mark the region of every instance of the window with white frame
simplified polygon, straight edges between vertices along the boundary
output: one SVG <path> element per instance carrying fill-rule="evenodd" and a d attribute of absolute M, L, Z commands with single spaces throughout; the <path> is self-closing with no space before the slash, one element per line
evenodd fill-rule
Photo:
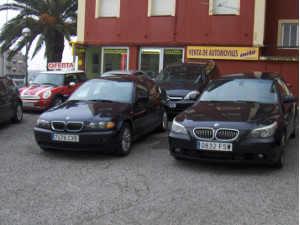
<path fill-rule="evenodd" d="M 278 42 L 277 44 L 279 48 L 298 48 L 299 46 L 299 24 L 298 20 L 279 20 L 278 33 Z"/>
<path fill-rule="evenodd" d="M 96 3 L 96 17 L 119 17 L 120 15 L 120 0 L 97 0 Z"/>
<path fill-rule="evenodd" d="M 176 2 L 176 0 L 148 0 L 148 16 L 175 16 Z"/>
<path fill-rule="evenodd" d="M 240 0 L 209 0 L 209 14 L 212 15 L 239 15 L 240 13 Z"/>

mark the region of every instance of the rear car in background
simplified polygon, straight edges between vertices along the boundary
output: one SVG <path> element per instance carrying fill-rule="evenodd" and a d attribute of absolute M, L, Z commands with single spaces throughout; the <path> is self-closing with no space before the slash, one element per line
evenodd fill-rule
<path fill-rule="evenodd" d="M 9 78 L 12 79 L 12 80 L 17 88 L 20 88 L 24 86 L 25 84 L 25 75 L 8 75 Z"/>
<path fill-rule="evenodd" d="M 22 102 L 17 89 L 12 80 L 6 77 L 0 77 L 0 123 L 11 121 L 17 123 L 22 121 L 23 115 L 23 111 Z"/>
<path fill-rule="evenodd" d="M 252 74 L 239 74 L 218 79 L 211 82 L 205 90 L 197 102 L 192 107 L 175 117 L 169 136 L 170 152 L 177 159 L 183 158 L 209 160 L 242 161 L 250 162 L 267 163 L 280 168 L 284 163 L 285 147 L 290 137 L 295 137 L 297 130 L 297 108 L 296 99 L 293 95 L 280 75 L 267 73 L 254 73 Z"/>
<path fill-rule="evenodd" d="M 129 75 L 138 76 L 146 76 L 147 78 L 147 74 L 145 72 L 137 70 L 115 70 L 113 71 L 109 71 L 102 74 L 101 77 L 116 76 L 131 76 Z"/>
<path fill-rule="evenodd" d="M 82 85 L 66 102 L 61 105 L 51 109 L 41 115 L 34 130 L 37 143 L 44 150 L 54 149 L 63 150 L 87 150 L 109 152 L 114 152 L 120 155 L 124 156 L 130 153 L 132 142 L 143 135 L 147 134 L 156 129 L 163 131 L 167 129 L 168 119 L 160 97 L 158 86 L 154 83 L 150 85 L 134 76 L 110 76 L 91 80 Z"/>
<path fill-rule="evenodd" d="M 212 61 L 205 61 L 202 63 L 183 63 L 179 64 L 171 65 L 165 68 L 155 79 L 157 83 L 165 94 L 167 100 L 166 107 L 169 117 L 173 117 L 184 110 L 193 105 L 206 86 L 209 81 L 214 78 L 217 74 L 215 63 Z"/>
<path fill-rule="evenodd" d="M 52 71 L 50 72 L 43 72 L 38 74 L 30 83 L 29 87 L 24 87 L 19 89 L 24 109 L 29 110 L 45 110 L 49 108 L 63 103 L 82 83 L 86 81 L 86 76 L 84 72 L 80 71 L 76 72 L 72 71 L 71 72 L 61 71 Z"/>

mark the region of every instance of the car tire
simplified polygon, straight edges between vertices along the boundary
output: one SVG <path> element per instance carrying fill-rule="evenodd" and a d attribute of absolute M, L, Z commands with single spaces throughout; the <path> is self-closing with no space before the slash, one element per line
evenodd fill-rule
<path fill-rule="evenodd" d="M 173 158 L 177 161 L 183 161 L 185 159 L 179 156 L 174 156 L 173 154 Z"/>
<path fill-rule="evenodd" d="M 57 96 L 53 99 L 52 103 L 52 107 L 54 107 L 60 105 L 64 102 L 62 97 L 61 96 Z"/>
<path fill-rule="evenodd" d="M 280 144 L 281 151 L 279 156 L 277 160 L 274 162 L 272 166 L 275 168 L 280 169 L 284 166 L 285 162 L 285 149 L 284 151 L 287 141 L 286 133 L 285 135 L 284 133 L 281 137 Z"/>
<path fill-rule="evenodd" d="M 298 121 L 297 119 L 294 123 L 293 131 L 290 137 L 293 139 L 295 139 L 297 137 L 297 133 L 298 129 L 297 128 Z"/>
<path fill-rule="evenodd" d="M 162 116 L 160 124 L 158 128 L 159 133 L 160 132 L 164 132 L 168 130 L 168 123 L 169 119 L 166 111 L 164 110 L 162 114 Z"/>
<path fill-rule="evenodd" d="M 23 117 L 23 108 L 21 103 L 17 103 L 15 110 L 14 115 L 12 119 L 12 122 L 15 123 L 20 123 L 22 121 Z"/>
<path fill-rule="evenodd" d="M 121 129 L 118 136 L 118 145 L 116 150 L 116 154 L 119 156 L 125 156 L 129 155 L 130 151 L 131 151 L 132 143 L 132 139 L 133 139 L 132 135 L 132 131 L 130 126 L 128 125 L 130 124 L 125 123 Z"/>
<path fill-rule="evenodd" d="M 43 147 L 40 147 L 41 150 L 45 152 L 49 152 L 53 150 L 52 149 Z"/>

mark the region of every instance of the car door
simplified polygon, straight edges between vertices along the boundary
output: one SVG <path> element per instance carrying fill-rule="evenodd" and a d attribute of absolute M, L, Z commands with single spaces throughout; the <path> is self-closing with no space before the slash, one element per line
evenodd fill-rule
<path fill-rule="evenodd" d="M 291 102 L 292 103 L 285 103 L 282 101 L 285 97 L 292 96 L 293 96 L 289 89 L 285 83 L 282 79 L 278 78 L 279 79 L 276 79 L 282 104 L 282 109 L 284 116 L 285 124 L 286 122 L 287 133 L 288 137 L 293 131 L 294 125 L 296 117 L 296 107 L 295 103 Z"/>
<path fill-rule="evenodd" d="M 148 89 L 144 86 L 137 83 L 135 86 L 135 101 L 133 109 L 133 118 L 135 129 L 137 134 L 142 134 L 146 133 L 149 128 L 148 129 L 149 119 L 149 110 L 148 112 L 149 106 L 149 96 Z"/>
<path fill-rule="evenodd" d="M 152 127 L 156 127 L 161 123 L 162 115 L 162 103 L 158 86 L 156 85 L 152 85 L 150 86 L 149 95 L 149 115 L 150 125 L 152 125 Z"/>
<path fill-rule="evenodd" d="M 12 108 L 12 101 L 11 97 L 13 97 L 9 95 L 9 91 L 6 80 L 4 79 L 0 79 L 0 120 L 3 121 L 9 120 L 12 116 L 13 111 Z"/>

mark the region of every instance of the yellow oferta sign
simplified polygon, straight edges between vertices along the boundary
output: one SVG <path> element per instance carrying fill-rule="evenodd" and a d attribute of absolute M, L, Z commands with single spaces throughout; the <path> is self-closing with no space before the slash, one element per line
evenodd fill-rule
<path fill-rule="evenodd" d="M 188 46 L 187 49 L 187 58 L 192 59 L 212 59 L 233 60 L 258 60 L 259 58 L 259 48 L 257 47 L 222 47 L 214 46 L 216 47 L 208 46 Z"/>

